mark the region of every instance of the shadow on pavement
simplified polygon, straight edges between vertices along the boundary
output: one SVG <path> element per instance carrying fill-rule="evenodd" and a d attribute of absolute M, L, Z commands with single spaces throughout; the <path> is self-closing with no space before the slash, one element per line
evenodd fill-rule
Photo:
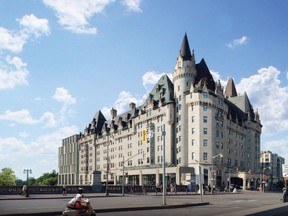
<path fill-rule="evenodd" d="M 288 205 L 283 207 L 273 209 L 260 212 L 246 215 L 249 216 L 287 216 L 288 214 Z"/>

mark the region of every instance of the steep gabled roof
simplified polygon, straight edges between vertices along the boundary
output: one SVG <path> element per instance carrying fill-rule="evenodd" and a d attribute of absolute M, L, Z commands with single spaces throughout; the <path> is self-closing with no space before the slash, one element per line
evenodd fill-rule
<path fill-rule="evenodd" d="M 101 134 L 102 128 L 104 124 L 106 121 L 105 117 L 104 116 L 100 110 L 94 115 L 94 117 L 91 123 L 95 131 L 94 132 L 98 134 Z"/>
<path fill-rule="evenodd" d="M 200 62 L 201 63 L 196 64 L 197 76 L 196 76 L 194 84 L 202 83 L 205 79 L 208 89 L 215 91 L 215 83 L 213 77 L 210 72 L 210 71 L 207 66 L 205 60 L 202 58 Z"/>
<path fill-rule="evenodd" d="M 174 86 L 172 82 L 167 75 L 163 75 L 159 80 L 150 93 L 149 96 L 153 98 L 153 100 L 158 102 L 160 101 L 165 104 L 169 103 L 174 102 Z"/>
<path fill-rule="evenodd" d="M 229 78 L 229 79 L 226 86 L 224 94 L 226 97 L 233 97 L 237 96 L 237 93 L 234 82 L 232 78 Z"/>

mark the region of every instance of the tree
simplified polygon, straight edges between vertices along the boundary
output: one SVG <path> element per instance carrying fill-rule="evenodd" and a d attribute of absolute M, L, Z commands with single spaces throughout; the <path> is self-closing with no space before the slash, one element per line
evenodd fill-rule
<path fill-rule="evenodd" d="M 58 176 L 55 170 L 53 170 L 52 173 L 45 173 L 37 179 L 37 180 L 36 184 L 40 186 L 49 185 L 49 186 L 53 185 L 57 185 Z"/>
<path fill-rule="evenodd" d="M 12 186 L 16 185 L 16 176 L 14 172 L 11 168 L 3 168 L 1 173 L 0 171 L 0 185 L 3 186 Z"/>

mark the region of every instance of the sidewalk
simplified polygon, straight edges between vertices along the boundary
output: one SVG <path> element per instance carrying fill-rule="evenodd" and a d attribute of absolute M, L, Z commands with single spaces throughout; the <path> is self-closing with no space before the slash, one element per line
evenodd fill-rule
<path fill-rule="evenodd" d="M 147 193 L 147 195 L 139 194 L 126 194 L 123 197 L 122 194 L 110 194 L 107 196 L 101 193 L 88 193 L 84 196 L 90 198 L 91 203 L 92 207 L 96 210 L 96 213 L 108 212 L 131 211 L 139 210 L 158 209 L 180 208 L 187 207 L 203 205 L 208 205 L 210 202 L 201 202 L 200 195 L 192 194 L 181 193 L 173 194 L 168 194 L 166 197 L 166 205 L 163 205 L 163 199 L 162 194 Z M 23 210 L 21 212 L 22 215 L 61 215 L 61 210 L 64 208 L 63 203 L 65 203 L 73 197 L 74 197 L 74 194 L 67 194 L 67 196 L 62 196 L 62 194 L 32 194 L 28 198 L 17 195 L 0 195 L 0 207 L 2 202 L 12 202 L 20 200 L 26 200 L 28 201 L 37 200 L 37 202 L 43 200 L 43 208 L 37 208 L 38 210 L 32 208 Z M 45 210 L 47 203 L 43 199 L 49 199 L 52 203 L 54 199 L 59 206 L 55 206 L 53 210 L 50 208 Z M 5 215 L 11 215 L 9 216 L 20 215 L 17 211 L 17 206 L 15 206 L 16 210 L 6 211 Z"/>

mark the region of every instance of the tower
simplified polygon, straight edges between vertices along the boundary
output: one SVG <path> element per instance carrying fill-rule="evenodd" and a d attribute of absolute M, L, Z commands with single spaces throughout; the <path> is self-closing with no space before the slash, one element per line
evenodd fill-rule
<path fill-rule="evenodd" d="M 176 154 L 177 161 L 178 166 L 187 166 L 188 139 L 187 136 L 188 133 L 187 128 L 187 115 L 186 96 L 190 91 L 191 86 L 195 81 L 197 74 L 195 63 L 194 52 L 191 53 L 186 33 L 185 33 L 180 51 L 178 56 L 173 74 L 174 92 L 176 104 L 175 105 L 176 109 L 175 110 L 175 118 L 176 120 L 175 125 L 176 145 L 176 149 L 177 155 Z"/>

